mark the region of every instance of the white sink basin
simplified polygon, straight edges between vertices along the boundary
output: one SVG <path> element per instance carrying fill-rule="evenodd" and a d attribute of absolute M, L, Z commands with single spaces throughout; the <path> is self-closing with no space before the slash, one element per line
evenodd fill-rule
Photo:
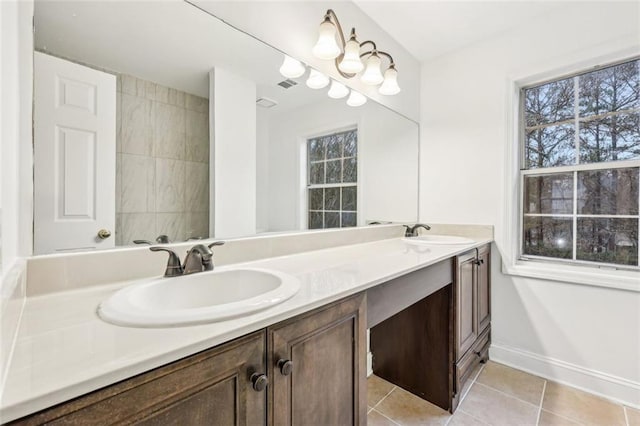
<path fill-rule="evenodd" d="M 434 235 L 426 235 L 414 237 L 404 238 L 403 241 L 414 244 L 425 245 L 458 245 L 471 244 L 476 242 L 471 239 L 465 237 L 444 235 Z"/>
<path fill-rule="evenodd" d="M 98 309 L 99 316 L 108 322 L 119 325 L 143 327 L 160 327 L 215 322 L 256 312 L 281 303 L 293 296 L 299 289 L 299 282 L 295 277 L 275 271 L 251 268 L 208 271 L 179 277 L 146 280 L 123 288 L 101 303 Z"/>

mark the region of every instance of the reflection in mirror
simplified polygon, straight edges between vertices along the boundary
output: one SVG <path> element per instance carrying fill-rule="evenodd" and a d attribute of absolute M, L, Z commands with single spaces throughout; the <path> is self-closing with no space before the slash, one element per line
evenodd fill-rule
<path fill-rule="evenodd" d="M 286 78 L 279 73 L 284 57 L 280 52 L 185 2 L 75 2 L 35 1 L 35 26 L 34 147 L 35 169 L 34 251 L 38 254 L 139 244 L 175 242 L 189 239 L 238 237 L 260 233 L 363 225 L 372 221 L 417 221 L 418 124 L 370 100 L 357 107 L 349 106 L 337 83 L 315 91 L 307 86 L 309 71 L 296 78 Z"/>

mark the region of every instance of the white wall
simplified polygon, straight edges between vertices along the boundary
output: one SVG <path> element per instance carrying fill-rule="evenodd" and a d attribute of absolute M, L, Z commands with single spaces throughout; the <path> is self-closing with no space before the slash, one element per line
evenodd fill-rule
<path fill-rule="evenodd" d="M 210 127 L 212 129 L 210 163 L 214 167 L 210 176 L 214 176 L 212 183 L 214 188 L 213 207 L 215 215 L 213 230 L 216 238 L 221 238 L 254 235 L 256 230 L 256 86 L 254 82 L 220 68 L 211 71 Z"/>
<path fill-rule="evenodd" d="M 350 127 L 358 127 L 358 165 L 359 193 L 358 198 L 359 226 L 373 220 L 383 221 L 410 222 L 417 220 L 417 202 L 416 198 L 418 181 L 418 128 L 417 124 L 373 102 L 355 108 L 347 106 L 344 100 L 327 100 L 291 110 L 279 112 L 275 109 L 269 114 L 268 161 L 269 215 L 269 231 L 279 231 L 297 229 L 305 224 L 306 207 L 303 188 L 306 183 L 305 165 L 301 161 L 306 139 Z M 264 180 L 259 174 L 258 181 Z"/>
<path fill-rule="evenodd" d="M 257 106 L 256 117 L 257 121 L 256 126 L 257 130 L 256 139 L 256 175 L 257 179 L 256 186 L 256 233 L 267 232 L 269 229 L 268 211 L 269 199 L 268 195 L 269 187 L 269 128 L 269 110 Z"/>
<path fill-rule="evenodd" d="M 596 58 L 606 61 L 622 52 L 640 52 L 640 29 L 638 3 L 581 2 L 556 10 L 550 15 L 524 21 L 517 29 L 423 64 L 422 76 L 421 147 L 421 220 L 426 222 L 494 224 L 496 240 L 492 276 L 492 357 L 525 369 L 640 406 L 640 293 L 510 276 L 501 273 L 499 252 L 509 252 L 504 221 L 506 198 L 511 190 L 504 185 L 507 144 L 518 143 L 510 137 L 510 81 L 518 78 L 556 72 L 560 75 L 570 67 L 592 61 Z"/>
<path fill-rule="evenodd" d="M 419 121 L 420 99 L 419 95 L 420 79 L 420 64 L 405 49 L 353 3 L 346 1 L 226 1 L 196 0 L 196 4 L 239 29 L 253 35 L 257 38 L 339 80 L 414 120 Z M 319 26 L 323 19 L 325 13 L 328 8 L 335 10 L 347 38 L 352 27 L 355 27 L 360 41 L 369 40 L 375 41 L 379 50 L 386 51 L 392 55 L 397 66 L 399 83 L 403 90 L 400 94 L 393 96 L 384 96 L 379 94 L 376 88 L 361 84 L 357 78 L 346 80 L 339 75 L 332 61 L 321 60 L 314 57 L 310 51 L 317 41 Z"/>
<path fill-rule="evenodd" d="M 2 280 L 0 284 L 0 395 L 4 384 L 5 370 L 10 358 L 13 340 L 16 332 L 25 292 L 25 278 L 26 274 L 24 257 L 30 255 L 32 250 L 32 134 L 31 127 L 32 115 L 31 110 L 32 100 L 32 57 L 33 35 L 32 30 L 33 2 L 26 0 L 21 2 L 9 1 L 0 2 L 0 149 L 1 214 L 0 233 L 2 251 L 0 273 Z"/>

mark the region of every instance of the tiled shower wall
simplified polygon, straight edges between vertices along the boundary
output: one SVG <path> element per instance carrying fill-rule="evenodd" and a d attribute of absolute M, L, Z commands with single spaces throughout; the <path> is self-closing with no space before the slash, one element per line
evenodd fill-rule
<path fill-rule="evenodd" d="M 118 79 L 117 106 L 116 215 L 116 245 L 127 245 L 138 239 L 154 241 L 158 235 L 166 234 L 173 242 L 195 237 L 209 237 L 209 143 L 208 100 L 180 91 L 126 75 L 120 75 Z"/>

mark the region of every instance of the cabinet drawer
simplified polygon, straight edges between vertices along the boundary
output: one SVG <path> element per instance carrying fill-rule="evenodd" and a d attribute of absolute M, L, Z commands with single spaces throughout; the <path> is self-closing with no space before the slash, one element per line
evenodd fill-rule
<path fill-rule="evenodd" d="M 481 360 L 487 359 L 487 353 L 490 343 L 490 326 L 478 338 L 474 344 L 465 354 L 456 365 L 455 371 L 456 375 L 455 392 L 459 394 L 464 384 Z"/>

